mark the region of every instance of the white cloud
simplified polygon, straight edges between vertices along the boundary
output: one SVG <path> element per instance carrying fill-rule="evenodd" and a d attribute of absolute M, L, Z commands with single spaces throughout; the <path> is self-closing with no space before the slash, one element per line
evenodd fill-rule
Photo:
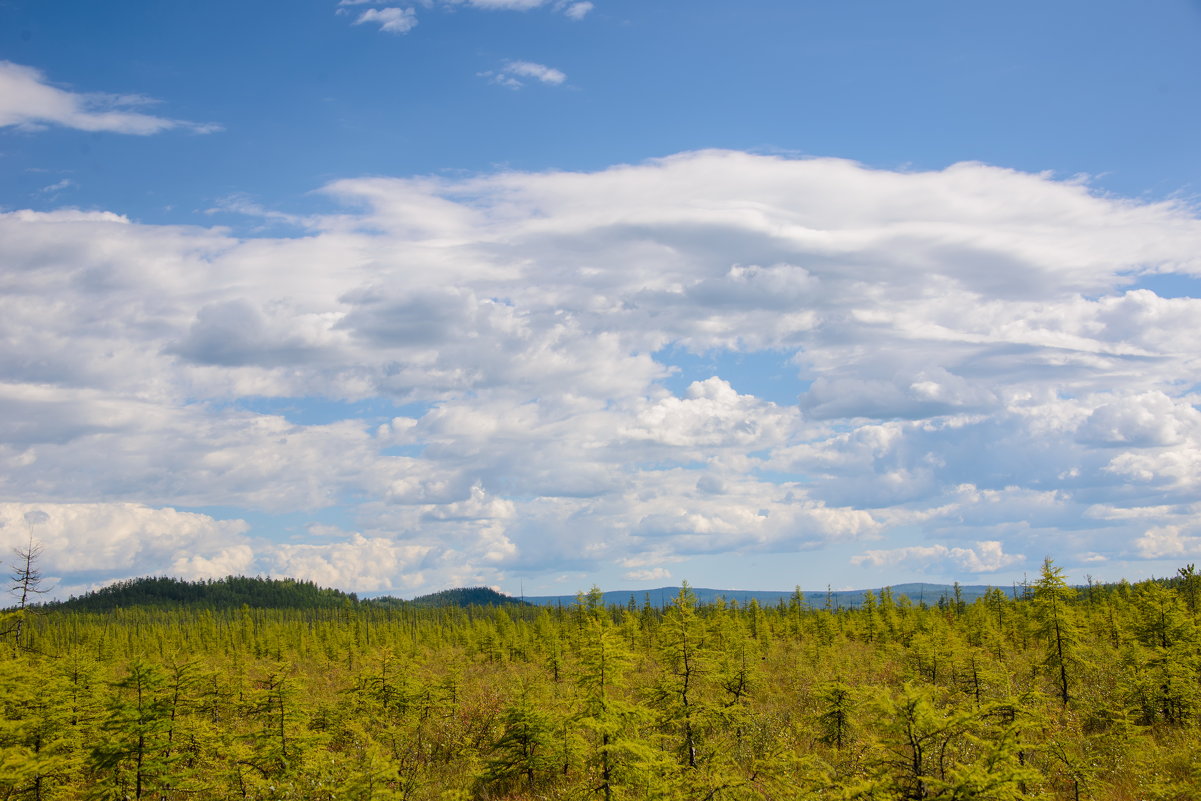
<path fill-rule="evenodd" d="M 590 2 L 574 2 L 570 0 L 438 0 L 443 4 L 452 6 L 457 5 L 465 5 L 475 8 L 494 11 L 503 10 L 524 12 L 543 7 L 548 6 L 574 19 L 580 19 L 591 10 L 594 5 Z"/>
<path fill-rule="evenodd" d="M 24 545 L 31 534 L 43 547 L 41 569 L 49 577 L 87 576 L 94 581 L 161 573 L 169 568 L 189 577 L 235 572 L 247 566 L 248 549 L 243 538 L 249 527 L 243 520 L 217 520 L 209 516 L 167 508 L 158 509 L 134 503 L 0 503 L 0 544 L 5 552 Z M 57 597 L 78 589 L 78 578 L 53 593 Z"/>
<path fill-rule="evenodd" d="M 137 95 L 82 94 L 55 87 L 48 82 L 44 74 L 35 68 L 0 60 L 0 127 L 13 126 L 34 130 L 49 125 L 58 125 L 85 131 L 103 131 L 139 135 L 148 135 L 179 128 L 199 133 L 208 133 L 221 130 L 219 125 L 201 124 L 155 116 L 127 109 L 153 102 Z"/>
<path fill-rule="evenodd" d="M 78 186 L 75 182 L 70 179 L 65 178 L 46 186 L 38 190 L 38 194 L 55 196 L 63 190 Z"/>
<path fill-rule="evenodd" d="M 874 170 L 838 159 L 791 159 L 709 150 L 597 171 L 341 180 L 325 187 L 340 213 L 278 220 L 302 227 L 302 236 L 238 238 L 222 228 L 144 225 L 105 211 L 10 212 L 0 219 L 0 497 L 25 503 L 235 507 L 268 513 L 344 506 L 358 533 L 327 540 L 310 533 L 280 550 L 242 530 L 205 543 L 167 532 L 139 565 L 195 576 L 224 569 L 292 570 L 383 589 L 455 580 L 495 584 L 510 571 L 589 572 L 607 564 L 646 570 L 696 554 L 792 552 L 871 538 L 881 554 L 897 552 L 893 537 L 918 532 L 941 544 L 900 556 L 965 571 L 1002 570 L 1021 558 L 986 544 L 1042 556 L 1050 543 L 1092 559 L 1174 552 L 1166 545 L 1131 545 L 1201 501 L 1201 433 L 1192 386 L 1201 364 L 1201 301 L 1126 290 L 1133 272 L 1166 269 L 1201 275 L 1201 224 L 1187 208 L 1095 197 L 1086 186 L 972 163 L 919 174 Z M 725 365 L 752 354 L 770 355 L 796 383 L 796 401 L 767 402 L 745 376 L 727 375 Z M 676 383 L 672 353 L 712 359 L 715 367 Z M 397 571 L 390 580 L 357 555 L 373 553 Z M 334 422 L 307 420 L 316 398 Z"/>
<path fill-rule="evenodd" d="M 271 549 L 270 562 L 273 574 L 289 576 L 311 581 L 323 586 L 347 587 L 369 592 L 376 591 L 403 590 L 422 584 L 422 560 L 432 550 L 426 545 L 406 545 L 384 537 L 368 537 L 355 533 L 342 542 L 323 544 L 283 544 Z"/>
<path fill-rule="evenodd" d="M 1161 526 L 1147 529 L 1134 543 L 1139 556 L 1146 559 L 1179 558 L 1191 558 L 1201 555 L 1201 536 L 1193 534 L 1186 534 L 1182 526 Z"/>
<path fill-rule="evenodd" d="M 509 61 L 503 70 L 510 75 L 534 79 L 543 83 L 556 85 L 561 84 L 566 80 L 566 75 L 559 70 L 541 64 L 527 61 Z"/>
<path fill-rule="evenodd" d="M 526 11 L 541 7 L 546 4 L 549 0 L 443 0 L 452 4 L 465 4 L 477 8 L 489 10 L 501 10 Z"/>
<path fill-rule="evenodd" d="M 574 2 L 567 4 L 561 4 L 564 14 L 571 19 L 576 20 L 583 19 L 594 7 L 593 3 L 584 1 L 586 2 Z"/>
<path fill-rule="evenodd" d="M 260 219 L 266 224 L 279 224 L 305 228 L 313 227 L 315 221 L 310 218 L 266 208 L 246 195 L 240 194 L 234 194 L 219 199 L 214 207 L 205 210 L 205 214 L 211 215 L 224 213 L 237 214 Z"/>
<path fill-rule="evenodd" d="M 666 397 L 640 411 L 633 425 L 622 433 L 632 439 L 649 441 L 679 448 L 711 448 L 719 446 L 730 446 L 753 449 L 784 444 L 799 420 L 795 410 L 778 408 L 749 395 L 740 395 L 723 379 L 715 376 L 705 380 L 693 382 L 686 391 L 684 398 Z"/>
<path fill-rule="evenodd" d="M 1149 452 L 1126 452 L 1113 458 L 1106 467 L 1105 471 L 1130 481 L 1158 486 L 1163 490 L 1178 489 L 1193 493 L 1201 480 L 1201 449 L 1195 441 L 1186 446 L 1172 449 L 1165 449 Z"/>
<path fill-rule="evenodd" d="M 1201 412 L 1186 401 L 1171 398 L 1161 390 L 1117 399 L 1097 406 L 1081 426 L 1080 435 L 1085 441 L 1101 445 L 1153 447 L 1178 445 L 1190 439 L 1198 439 L 1201 434 Z"/>
<path fill-rule="evenodd" d="M 628 571 L 623 574 L 624 578 L 634 581 L 645 582 L 671 579 L 671 573 L 668 569 L 661 567 L 642 569 Z"/>
<path fill-rule="evenodd" d="M 533 62 L 525 61 L 508 61 L 499 70 L 480 73 L 480 77 L 485 77 L 494 83 L 514 89 L 518 89 L 524 86 L 527 80 L 531 79 L 549 85 L 562 85 L 566 80 L 566 75 L 557 69 Z"/>
<path fill-rule="evenodd" d="M 246 544 L 239 544 L 223 548 L 211 555 L 192 553 L 180 553 L 168 569 L 168 573 L 172 576 L 189 580 L 195 580 L 252 574 L 256 573 L 254 549 Z"/>
<path fill-rule="evenodd" d="M 944 545 L 914 546 L 893 549 L 869 550 L 861 555 L 852 557 L 851 563 L 855 565 L 870 565 L 876 567 L 897 567 L 903 565 L 912 565 L 931 572 L 950 574 L 960 571 L 971 573 L 994 573 L 1013 565 L 1020 564 L 1026 557 L 1021 554 L 1005 554 L 1001 543 L 997 541 L 977 541 L 974 547 L 949 547 Z"/>
<path fill-rule="evenodd" d="M 548 5 L 573 20 L 582 20 L 593 8 L 592 2 L 574 2 L 570 0 L 420 0 L 421 5 L 428 9 L 452 10 L 463 6 L 484 11 L 508 11 L 527 12 Z M 362 11 L 352 24 L 379 23 L 381 31 L 402 34 L 412 30 L 418 23 L 414 7 L 404 8 L 387 5 L 392 0 L 339 0 L 335 14 L 347 14 L 352 7 L 367 5 L 388 7 Z M 553 76 L 558 70 L 551 70 L 549 78 L 536 75 L 524 76 L 552 83 L 562 82 L 562 78 L 554 80 Z M 502 71 L 502 79 L 496 82 L 504 83 Z"/>
<path fill-rule="evenodd" d="M 388 7 L 380 9 L 369 9 L 363 12 L 358 16 L 353 24 L 377 23 L 381 31 L 398 34 L 403 34 L 413 29 L 418 23 L 415 10 L 411 8 Z"/>

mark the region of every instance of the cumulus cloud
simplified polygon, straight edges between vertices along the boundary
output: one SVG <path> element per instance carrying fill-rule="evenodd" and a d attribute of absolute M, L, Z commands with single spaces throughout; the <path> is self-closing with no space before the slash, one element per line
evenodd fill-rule
<path fill-rule="evenodd" d="M 1000 541 L 977 541 L 974 547 L 950 547 L 945 545 L 915 546 L 894 549 L 870 550 L 861 555 L 852 557 L 851 563 L 855 565 L 888 566 L 913 565 L 930 572 L 953 574 L 961 571 L 971 573 L 994 573 L 1012 565 L 1021 563 L 1026 557 L 1021 554 L 1005 554 Z"/>
<path fill-rule="evenodd" d="M 715 376 L 705 380 L 693 382 L 687 389 L 683 398 L 666 397 L 639 411 L 635 423 L 623 433 L 632 439 L 649 441 L 679 448 L 713 448 L 719 446 L 732 446 L 750 450 L 784 444 L 798 420 L 795 410 L 779 408 L 749 395 L 739 395 L 727 381 Z"/>
<path fill-rule="evenodd" d="M 253 548 L 247 544 L 240 544 L 222 548 L 213 554 L 189 553 L 181 553 L 167 570 L 172 576 L 192 580 L 238 576 L 256 573 L 255 567 L 256 557 Z"/>
<path fill-rule="evenodd" d="M 421 573 L 423 559 L 431 549 L 426 545 L 403 544 L 385 537 L 367 537 L 355 532 L 342 542 L 316 544 L 282 544 L 271 549 L 270 562 L 276 575 L 284 575 L 312 581 L 322 586 L 349 587 L 365 591 L 399 590 L 421 585 L 424 578 Z"/>
<path fill-rule="evenodd" d="M 129 503 L 44 503 L 0 503 L 0 542 L 6 551 L 24 545 L 31 534 L 43 547 L 41 570 L 49 577 L 77 577 L 66 585 L 76 590 L 80 575 L 105 580 L 161 573 L 169 569 L 188 578 L 241 572 L 251 563 L 244 535 L 249 527 L 243 520 L 217 520 L 207 515 Z"/>
<path fill-rule="evenodd" d="M 61 598 L 95 589 L 114 580 L 164 573 L 190 580 L 239 575 L 291 576 L 324 585 L 369 591 L 408 591 L 430 581 L 452 581 L 465 573 L 458 559 L 464 552 L 438 553 L 433 543 L 403 542 L 381 533 L 373 536 L 336 530 L 314 530 L 314 543 L 278 543 L 255 537 L 245 520 L 219 520 L 205 514 L 126 503 L 45 504 L 0 504 L 0 546 L 10 551 L 24 546 L 30 536 L 43 547 L 40 568 L 54 584 L 47 598 Z"/>
<path fill-rule="evenodd" d="M 131 110 L 155 102 L 139 95 L 117 95 L 97 93 L 77 93 L 53 86 L 39 69 L 6 61 L 0 61 L 0 127 L 13 126 L 34 131 L 52 124 L 85 131 L 102 131 L 138 135 L 149 135 L 172 129 L 183 129 L 198 133 L 208 133 L 221 130 L 220 126 L 166 118 Z M 66 188 L 71 183 L 61 183 L 55 189 Z"/>
<path fill-rule="evenodd" d="M 1147 559 L 1157 559 L 1168 558 L 1181 559 L 1194 558 L 1201 553 L 1201 536 L 1189 533 L 1183 525 L 1150 527 L 1134 543 L 1138 555 Z"/>
<path fill-rule="evenodd" d="M 147 569 L 194 575 L 225 569 L 288 571 L 385 590 L 456 580 L 495 584 L 507 575 L 592 570 L 615 563 L 646 571 L 698 553 L 787 553 L 872 540 L 859 564 L 939 565 L 951 571 L 991 572 L 1018 567 L 1021 553 L 1044 555 L 1048 539 L 1083 559 L 1168 558 L 1181 550 L 1170 538 L 1135 546 L 1200 501 L 1201 428 L 1192 388 L 1201 363 L 1201 300 L 1128 289 L 1141 270 L 1201 274 L 1201 223 L 1188 208 L 1099 197 L 1082 184 L 977 164 L 903 174 L 842 161 L 706 151 L 596 171 L 343 179 L 323 188 L 340 213 L 304 218 L 302 236 L 240 238 L 221 228 L 144 225 L 111 213 L 70 210 L 0 213 L 0 496 L 14 502 L 149 509 L 219 506 L 274 513 L 344 507 L 356 530 L 329 540 L 310 533 L 278 547 L 266 535 L 182 516 L 166 529 L 143 528 Z M 795 380 L 796 399 L 769 402 L 723 367 L 743 354 L 770 353 Z M 712 358 L 714 370 L 681 376 L 672 353 Z M 314 405 L 345 411 L 319 422 L 273 409 Z M 179 533 L 187 521 L 222 533 L 206 545 Z M 897 550 L 890 539 L 903 530 L 940 544 Z"/>
<path fill-rule="evenodd" d="M 1154 447 L 1178 445 L 1201 434 L 1201 412 L 1185 400 L 1172 398 L 1161 391 L 1157 391 L 1118 399 L 1096 406 L 1080 428 L 1079 435 L 1084 441 L 1100 445 Z"/>
<path fill-rule="evenodd" d="M 246 301 L 235 299 L 207 304 L 199 309 L 187 332 L 179 341 L 168 346 L 167 351 L 199 364 L 230 367 L 251 364 L 310 362 L 333 337 L 319 325 L 315 327 L 298 324 L 297 315 L 280 309 L 270 317 L 261 309 Z"/>

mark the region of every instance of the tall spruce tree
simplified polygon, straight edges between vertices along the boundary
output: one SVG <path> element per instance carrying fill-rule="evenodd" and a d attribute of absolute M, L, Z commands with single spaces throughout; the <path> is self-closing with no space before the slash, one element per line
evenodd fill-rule
<path fill-rule="evenodd" d="M 116 683 L 102 728 L 104 736 L 93 748 L 93 764 L 108 775 L 109 781 L 99 789 L 102 797 L 115 799 L 148 797 L 169 783 L 174 760 L 170 754 L 171 711 L 169 702 L 167 677 L 160 667 L 136 659 L 129 667 L 124 677 Z"/>
<path fill-rule="evenodd" d="M 701 737 L 705 708 L 702 683 L 710 669 L 710 656 L 697 613 L 695 595 L 685 581 L 665 614 L 661 633 L 662 641 L 660 657 L 663 671 L 656 693 L 656 699 L 666 725 L 678 733 L 680 760 L 690 768 L 697 768 L 699 743 Z"/>
<path fill-rule="evenodd" d="M 1062 569 L 1055 566 L 1049 557 L 1044 560 L 1039 580 L 1034 585 L 1033 596 L 1038 632 L 1046 647 L 1046 655 L 1043 664 L 1052 675 L 1062 704 L 1067 706 L 1071 698 L 1069 673 L 1071 664 L 1078 658 L 1076 652 L 1079 641 L 1079 628 L 1071 601 L 1076 597 L 1076 591 L 1066 583 Z"/>

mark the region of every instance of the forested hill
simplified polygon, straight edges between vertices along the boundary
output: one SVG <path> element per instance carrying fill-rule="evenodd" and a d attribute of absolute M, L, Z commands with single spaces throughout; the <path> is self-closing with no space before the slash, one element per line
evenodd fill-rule
<path fill-rule="evenodd" d="M 64 601 L 46 604 L 45 608 L 96 612 L 137 606 L 176 607 L 184 606 L 218 609 L 238 608 L 242 607 L 288 609 L 332 608 L 365 604 L 381 607 L 452 607 L 522 605 L 522 601 L 486 587 L 448 589 L 406 601 L 388 596 L 362 601 L 355 594 L 318 586 L 311 582 L 287 578 L 231 577 L 195 582 L 169 577 L 146 577 L 117 582 L 95 591 Z"/>
<path fill-rule="evenodd" d="M 66 601 L 47 604 L 45 608 L 97 611 L 143 606 L 167 607 L 192 606 L 217 609 L 248 607 L 285 609 L 338 607 L 358 604 L 356 595 L 318 586 L 311 582 L 287 578 L 231 577 L 194 582 L 168 577 L 147 577 L 118 582 Z"/>
<path fill-rule="evenodd" d="M 518 599 L 504 594 L 487 587 L 450 589 L 418 597 L 406 602 L 389 597 L 375 599 L 369 603 L 384 605 L 400 605 L 405 604 L 422 607 L 458 607 L 481 606 L 529 605 Z"/>

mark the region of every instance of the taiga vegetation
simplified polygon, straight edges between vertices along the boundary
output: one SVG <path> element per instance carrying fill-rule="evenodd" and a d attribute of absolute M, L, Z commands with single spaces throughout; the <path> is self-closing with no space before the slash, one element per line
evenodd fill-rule
<path fill-rule="evenodd" d="M 992 591 L 981 599 L 926 606 L 883 590 L 856 608 L 811 608 L 801 594 L 777 605 L 697 603 L 686 586 L 666 609 L 638 603 L 607 607 L 596 588 L 566 607 L 379 605 L 352 601 L 274 608 L 149 603 L 105 610 L 71 605 L 9 609 L 0 656 L 0 799 L 605 799 L 1072 800 L 1201 799 L 1201 577 L 1189 565 L 1173 579 L 1073 589 L 1050 560 L 1025 594 Z"/>

